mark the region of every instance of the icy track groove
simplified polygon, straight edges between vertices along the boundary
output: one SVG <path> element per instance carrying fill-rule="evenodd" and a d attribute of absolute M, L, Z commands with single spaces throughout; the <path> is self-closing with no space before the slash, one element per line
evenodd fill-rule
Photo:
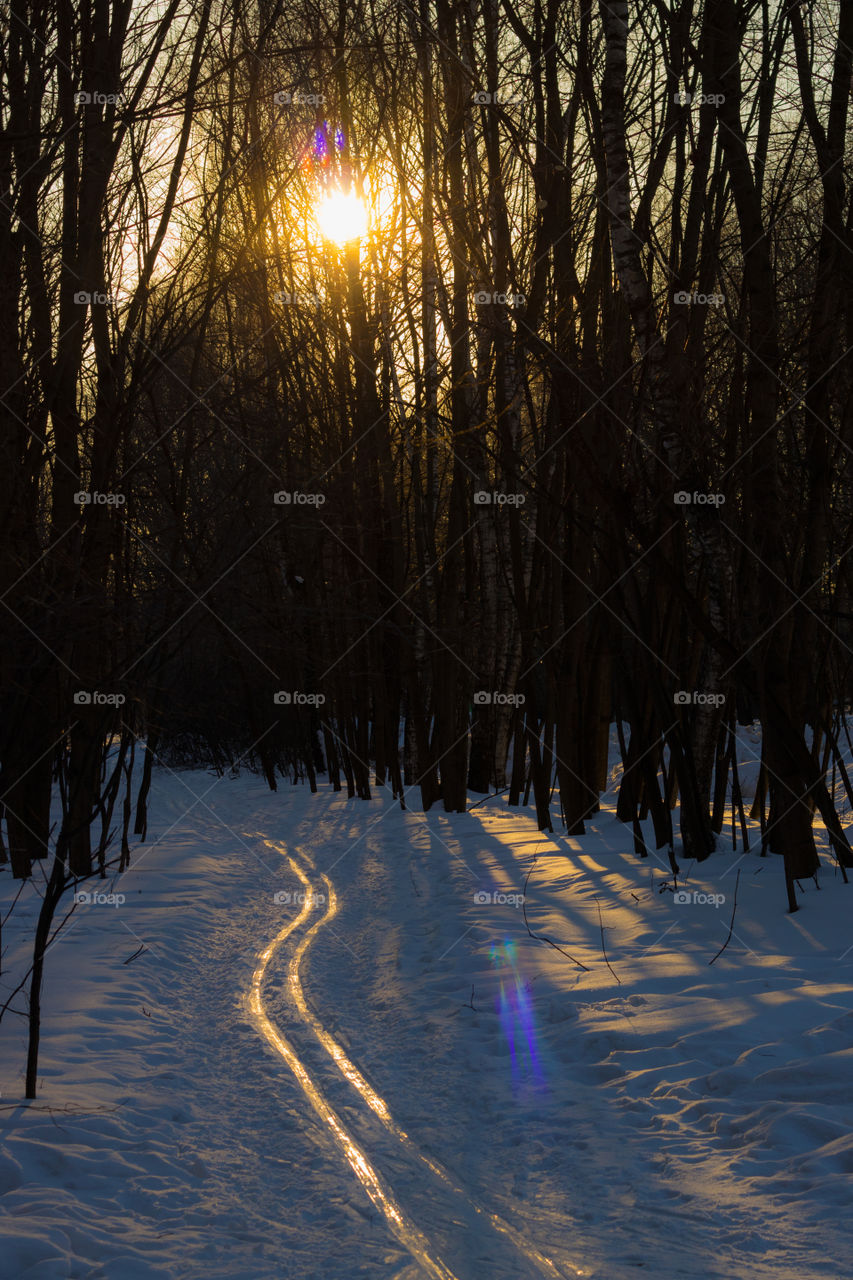
<path fill-rule="evenodd" d="M 305 901 L 297 916 L 278 933 L 259 956 L 259 963 L 253 975 L 249 1003 L 256 1025 L 269 1044 L 283 1057 L 311 1105 L 328 1129 L 370 1198 L 383 1215 L 392 1233 L 426 1273 L 441 1280 L 459 1280 L 453 1271 L 444 1263 L 423 1233 L 405 1213 L 388 1184 L 347 1131 L 294 1050 L 265 1012 L 260 992 L 267 968 L 280 947 L 307 920 L 318 893 L 302 866 L 284 848 L 267 839 L 266 845 L 286 857 L 293 871 L 305 888 Z M 305 933 L 294 952 L 288 968 L 287 991 L 304 1024 L 310 1028 L 343 1076 L 410 1156 L 415 1157 L 478 1217 L 507 1238 L 540 1275 L 562 1280 L 564 1272 L 531 1245 L 517 1231 L 496 1214 L 480 1205 L 435 1161 L 423 1154 L 394 1120 L 386 1103 L 375 1091 L 307 1006 L 299 975 L 300 964 L 314 936 L 337 913 L 337 899 L 332 881 L 320 872 L 326 892 L 326 911 Z M 316 874 L 313 860 L 301 849 L 300 856 Z"/>
<path fill-rule="evenodd" d="M 283 1057 L 311 1105 L 330 1130 L 344 1155 L 372 1201 L 384 1216 L 392 1232 L 404 1247 L 429 1275 L 437 1280 L 458 1280 L 454 1273 L 437 1257 L 433 1256 L 429 1243 L 420 1231 L 406 1216 L 396 1201 L 393 1194 L 344 1127 L 336 1113 L 328 1104 L 296 1053 L 265 1013 L 261 997 L 261 987 L 266 969 L 278 948 L 310 913 L 311 903 L 309 898 L 295 919 L 280 931 L 259 957 L 260 962 L 253 975 L 249 1003 L 260 1030 L 271 1046 Z"/>

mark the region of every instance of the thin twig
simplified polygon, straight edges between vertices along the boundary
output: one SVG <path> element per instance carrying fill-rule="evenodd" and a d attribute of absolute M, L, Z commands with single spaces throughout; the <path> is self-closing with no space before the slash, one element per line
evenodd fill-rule
<path fill-rule="evenodd" d="M 23 879 L 6 915 L 0 923 L 0 927 L 5 926 L 16 904 L 22 893 L 27 882 L 26 879 Z"/>
<path fill-rule="evenodd" d="M 57 905 L 68 888 L 72 886 L 76 889 L 77 885 L 95 877 L 100 877 L 100 869 L 96 869 L 87 875 L 70 877 L 65 880 L 57 901 Z M 34 961 L 29 967 L 18 985 L 0 1008 L 0 1022 L 5 1013 L 10 1007 L 12 999 L 25 986 L 33 971 Z M 45 955 L 64 927 L 75 910 L 77 903 L 73 901 L 70 909 L 56 927 L 46 942 L 42 955 Z M 104 865 L 110 867 L 116 865 L 121 859 L 114 859 Z M 39 888 L 30 877 L 25 883 L 30 883 L 37 889 Z"/>
<path fill-rule="evenodd" d="M 601 942 L 603 955 L 608 968 L 618 985 L 622 984 L 609 962 L 606 952 L 604 940 L 604 933 L 603 922 L 599 898 L 596 895 L 595 899 L 598 910 L 600 924 Z"/>
<path fill-rule="evenodd" d="M 25 1107 L 27 1111 L 45 1111 L 58 1114 L 64 1114 L 87 1115 L 104 1112 L 114 1112 L 124 1105 L 124 1101 L 113 1106 L 79 1107 L 72 1107 L 69 1103 L 62 1107 L 57 1107 L 49 1105 L 27 1105 L 27 1099 L 16 1103 L 0 1105 L 0 1111 L 15 1110 Z"/>
<path fill-rule="evenodd" d="M 505 794 L 512 788 L 508 787 L 501 791 L 487 795 L 481 800 L 476 802 L 472 805 L 468 806 L 468 812 L 489 800 Z"/>
<path fill-rule="evenodd" d="M 540 935 L 534 934 L 529 925 L 526 909 L 526 899 L 527 885 L 534 866 L 537 859 L 535 854 L 533 861 L 525 879 L 522 902 L 522 907 L 525 924 L 529 935 L 535 940 L 539 940 L 545 942 L 563 954 L 582 970 L 589 973 L 590 969 L 545 935 Z"/>
<path fill-rule="evenodd" d="M 733 907 L 728 936 L 723 945 L 713 959 L 709 961 L 709 965 L 713 964 L 715 960 L 719 957 L 726 948 L 732 936 L 733 930 L 733 924 L 735 916 L 737 904 L 737 891 L 740 874 L 740 869 L 738 869 L 736 879 Z"/>

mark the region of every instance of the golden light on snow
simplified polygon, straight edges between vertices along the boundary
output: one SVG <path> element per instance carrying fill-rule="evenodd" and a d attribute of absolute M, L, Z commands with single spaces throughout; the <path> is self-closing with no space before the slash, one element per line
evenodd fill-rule
<path fill-rule="evenodd" d="M 337 244 L 342 245 L 363 239 L 367 232 L 368 225 L 367 208 L 354 190 L 347 192 L 337 190 L 326 194 L 316 205 L 316 218 L 318 226 L 324 238 Z"/>
<path fill-rule="evenodd" d="M 456 1276 L 431 1249 L 425 1236 L 404 1213 L 387 1185 L 345 1128 L 290 1043 L 284 1038 L 265 1012 L 261 991 L 267 970 L 277 950 L 310 914 L 315 904 L 323 901 L 312 893 L 309 879 L 293 859 L 289 859 L 291 867 L 308 891 L 299 914 L 284 926 L 258 957 L 259 963 L 253 974 L 248 1003 L 258 1029 L 289 1066 L 309 1103 L 334 1136 L 350 1166 L 374 1204 L 384 1215 L 393 1233 L 433 1280 L 459 1280 Z M 300 1010 L 307 1010 L 298 976 L 298 958 L 294 957 L 289 972 L 289 983 L 292 995 L 298 991 Z M 305 950 L 310 939 L 325 920 L 336 912 L 336 904 L 333 897 L 325 914 L 308 931 L 302 943 L 299 955 Z M 328 890 L 332 893 L 331 881 L 324 877 Z M 383 1102 L 378 1110 L 380 1115 L 387 1111 Z"/>

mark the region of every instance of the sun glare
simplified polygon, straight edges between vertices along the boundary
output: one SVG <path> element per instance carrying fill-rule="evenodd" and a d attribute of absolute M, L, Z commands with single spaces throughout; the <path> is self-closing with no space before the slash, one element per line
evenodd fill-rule
<path fill-rule="evenodd" d="M 323 237 L 328 240 L 340 245 L 363 239 L 367 232 L 367 210 L 355 191 L 335 191 L 325 195 L 316 207 L 316 220 Z"/>

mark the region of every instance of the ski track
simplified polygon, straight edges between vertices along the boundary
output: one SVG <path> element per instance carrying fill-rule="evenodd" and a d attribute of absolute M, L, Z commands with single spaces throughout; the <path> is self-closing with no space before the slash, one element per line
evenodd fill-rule
<path fill-rule="evenodd" d="M 266 1013 L 260 991 L 269 966 L 282 946 L 307 919 L 318 900 L 318 892 L 301 864 L 283 846 L 265 839 L 265 845 L 287 859 L 293 872 L 305 887 L 305 901 L 297 916 L 277 934 L 262 953 L 252 978 L 249 1006 L 259 1031 L 287 1064 L 314 1110 L 325 1124 L 368 1195 L 384 1217 L 392 1233 L 426 1273 L 437 1280 L 459 1280 L 425 1236 L 399 1205 L 395 1193 L 351 1136 L 294 1049 Z M 300 978 L 300 965 L 314 937 L 337 913 L 337 896 L 329 876 L 319 873 L 327 893 L 326 911 L 305 932 L 288 965 L 287 992 L 304 1025 L 309 1028 L 348 1083 L 352 1086 L 389 1133 L 400 1143 L 409 1157 L 417 1160 L 464 1204 L 470 1218 L 476 1217 L 506 1238 L 536 1273 L 551 1280 L 564 1280 L 567 1274 L 525 1240 L 519 1232 L 495 1213 L 476 1201 L 439 1163 L 425 1155 L 396 1123 L 387 1105 L 307 1006 Z M 298 855 L 314 874 L 317 867 L 308 853 L 297 847 Z M 583 1271 L 572 1268 L 574 1276 L 583 1276 Z"/>
<path fill-rule="evenodd" d="M 393 1193 L 368 1160 L 324 1097 L 295 1051 L 265 1013 L 260 993 L 262 982 L 270 961 L 280 946 L 310 913 L 311 905 L 308 900 L 294 920 L 280 931 L 260 956 L 260 963 L 253 974 L 249 1005 L 261 1032 L 270 1044 L 284 1059 L 310 1103 L 322 1121 L 327 1125 L 350 1165 L 372 1201 L 384 1216 L 393 1234 L 428 1274 L 438 1280 L 459 1280 L 439 1258 L 433 1256 L 429 1243 L 419 1230 L 407 1217 L 397 1203 Z"/>

